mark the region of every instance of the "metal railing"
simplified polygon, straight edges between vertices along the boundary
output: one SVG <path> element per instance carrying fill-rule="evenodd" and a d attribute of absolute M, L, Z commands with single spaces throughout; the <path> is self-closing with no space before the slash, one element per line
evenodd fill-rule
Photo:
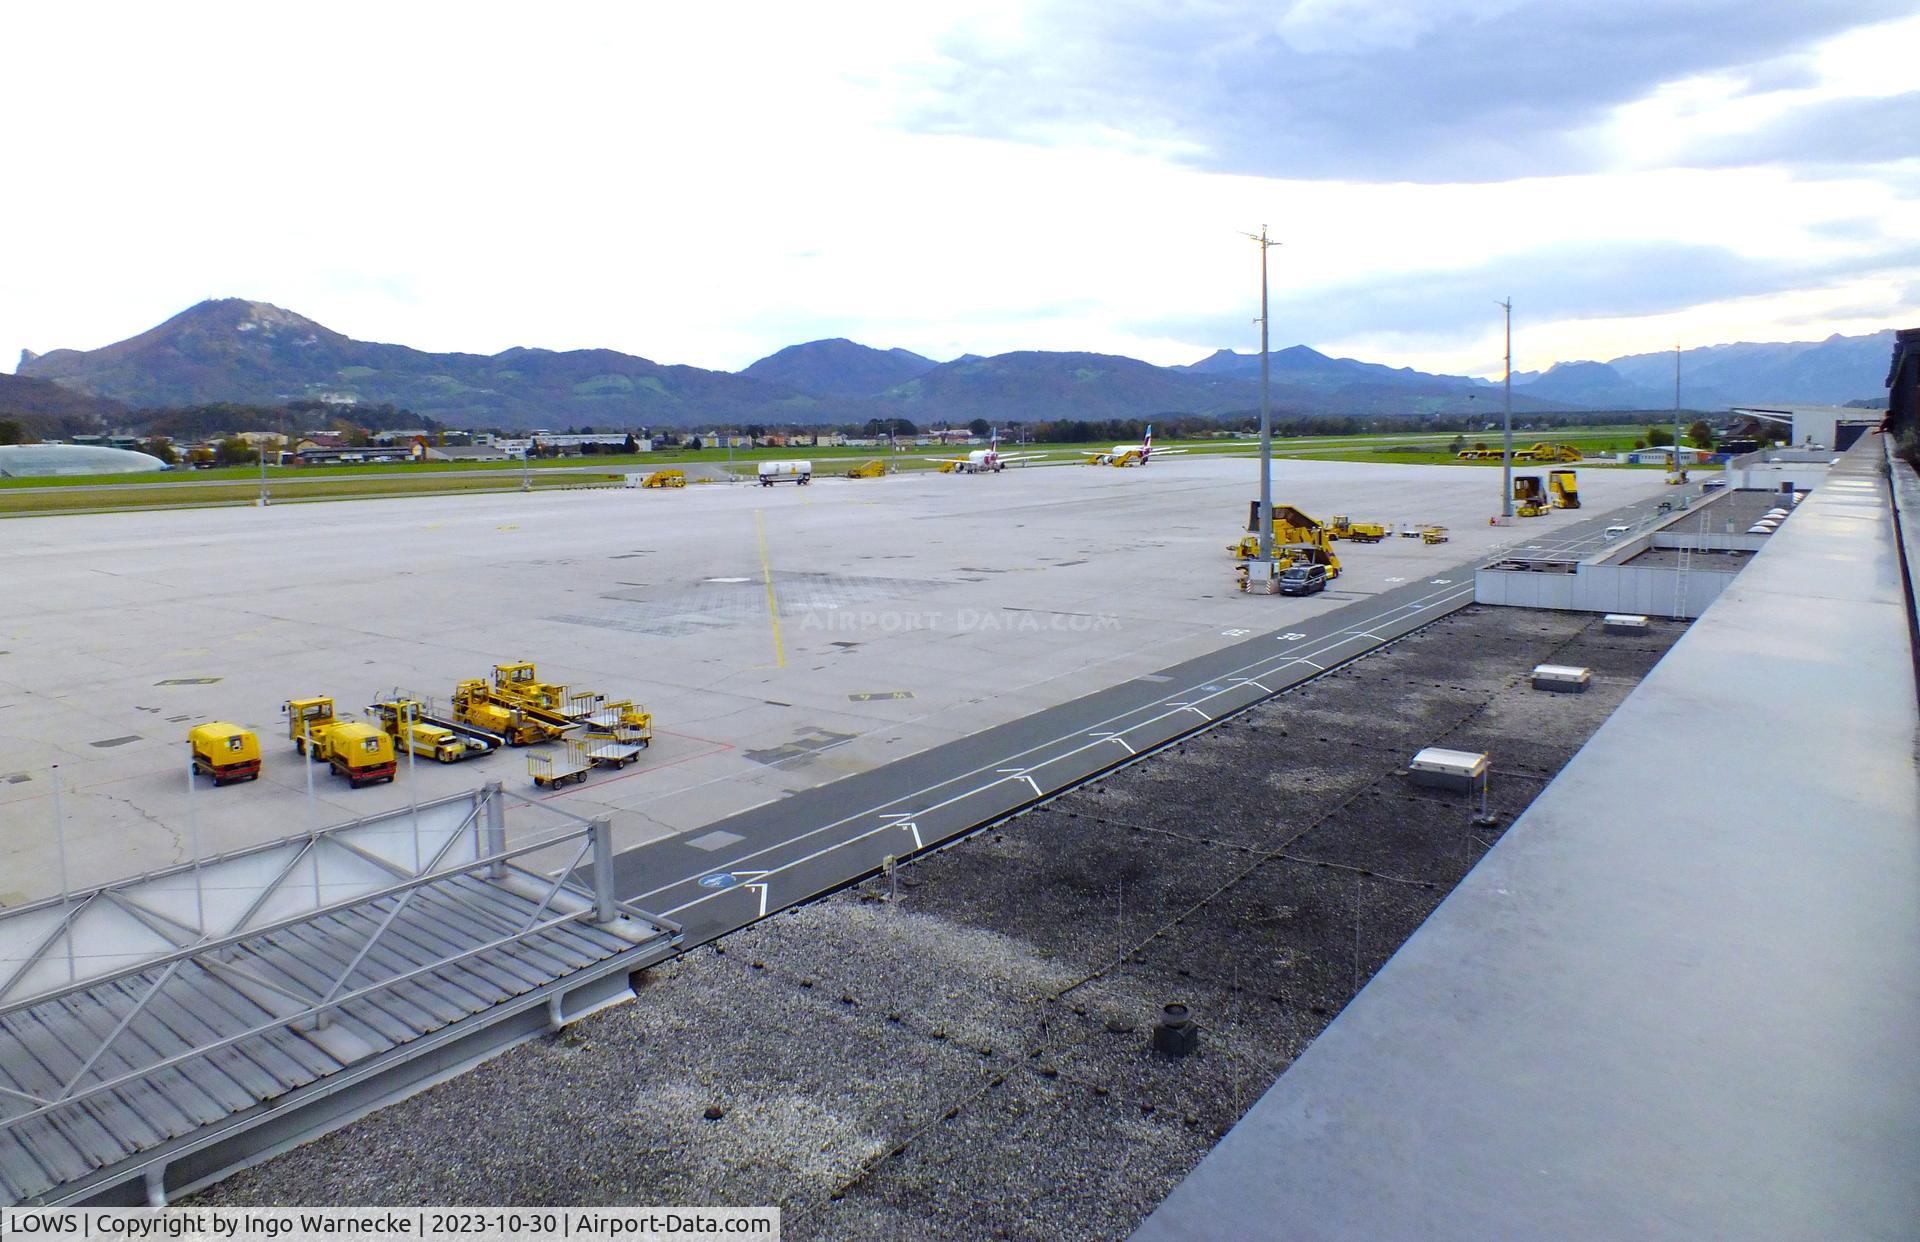
<path fill-rule="evenodd" d="M 428 810 L 469 805 L 449 830 L 442 823 L 432 830 L 443 838 L 412 867 L 351 838 L 395 824 L 416 811 L 403 809 L 0 913 L 0 933 L 59 908 L 49 930 L 25 940 L 26 952 L 0 957 L 11 968 L 0 982 L 0 1017 L 154 972 L 160 972 L 103 1036 L 77 1021 L 67 1031 L 92 1035 L 86 1042 L 63 1044 L 79 1067 L 61 1074 L 55 1090 L 31 1091 L 0 1084 L 0 1109 L 10 1101 L 27 1107 L 0 1118 L 1 1131 L 249 1039 L 307 1021 L 323 1027 L 345 1005 L 572 922 L 611 927 L 630 919 L 648 930 L 623 935 L 635 944 L 677 939 L 678 926 L 615 897 L 611 823 L 607 816 L 591 820 L 529 802 L 493 783 L 477 791 L 428 805 Z M 272 1017 L 172 1054 L 133 1064 L 122 1037 L 188 966 L 229 981 Z M 335 930 L 347 924 L 335 915 L 391 902 L 344 966 L 304 982 L 290 973 L 278 983 L 235 961 L 247 947 L 287 929 L 332 919 Z M 221 882 L 275 849 L 291 855 L 221 927 L 191 925 L 152 903 L 156 883 L 193 873 L 198 885 L 211 873 Z M 438 903 L 454 903 L 488 938 L 426 961 L 375 952 L 419 894 L 430 890 Z M 386 883 L 369 883 L 339 900 L 324 900 L 320 869 L 323 850 L 385 872 Z M 505 819 L 509 799 L 572 824 L 509 846 Z M 499 902 L 476 900 L 475 880 L 537 901 L 523 917 L 507 918 Z M 66 980 L 8 999 L 30 976 L 56 967 L 64 946 Z M 547 873 L 524 865 L 519 859 L 577 844 L 565 864 Z M 111 944 L 113 930 L 125 934 L 128 918 L 149 934 L 136 943 Z M 91 954 L 76 953 L 77 938 L 90 920 L 113 924 L 92 930 Z M 292 902 L 297 912 L 255 922 L 263 911 Z M 103 956 L 117 964 L 82 971 L 85 956 Z M 110 1052 L 126 1070 L 105 1074 Z"/>

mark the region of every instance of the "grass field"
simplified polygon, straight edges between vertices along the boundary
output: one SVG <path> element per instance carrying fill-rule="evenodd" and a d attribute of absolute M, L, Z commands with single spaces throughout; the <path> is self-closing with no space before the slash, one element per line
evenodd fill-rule
<path fill-rule="evenodd" d="M 185 482 L 181 487 L 137 488 L 86 485 L 27 492 L 0 493 L 0 516 L 254 505 L 260 497 L 258 481 L 249 482 Z M 276 488 L 282 479 L 269 473 L 269 504 L 280 504 L 469 492 L 520 490 L 520 478 L 419 476 L 398 478 L 367 475 L 308 482 Z M 530 481 L 533 489 L 546 490 L 605 485 L 620 482 L 620 473 L 581 473 L 536 473 Z"/>
<path fill-rule="evenodd" d="M 891 453 L 870 448 L 800 446 L 790 448 L 667 450 L 641 454 L 539 460 L 524 468 L 521 462 L 387 463 L 339 467 L 267 468 L 271 504 L 462 492 L 511 491 L 526 485 L 544 489 L 617 484 L 624 474 L 696 463 L 715 464 L 751 476 L 760 461 L 801 457 L 830 464 L 819 473 L 839 474 L 843 467 L 880 457 L 897 470 L 934 470 L 938 458 L 962 455 L 966 448 L 923 448 Z M 0 516 L 254 504 L 260 495 L 257 465 L 209 470 L 122 475 L 0 479 Z M 1279 438 L 1274 443 L 1276 457 L 1387 463 L 1498 466 L 1500 462 L 1458 462 L 1450 448 L 1455 433 Z M 1596 455 L 1631 448 L 1645 430 L 1634 425 L 1515 433 L 1516 449 L 1541 440 L 1571 444 Z M 1182 448 L 1195 455 L 1252 456 L 1257 446 L 1252 439 L 1158 441 L 1155 448 Z M 1064 463 L 1108 446 L 1073 444 L 1006 445 L 1008 452 L 1045 453 Z M 1498 447 L 1498 434 L 1478 433 L 1464 437 L 1466 445 Z"/>

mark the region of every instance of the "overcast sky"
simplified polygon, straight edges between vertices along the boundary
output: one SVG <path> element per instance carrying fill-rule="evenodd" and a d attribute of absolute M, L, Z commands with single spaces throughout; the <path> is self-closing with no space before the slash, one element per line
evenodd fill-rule
<path fill-rule="evenodd" d="M 939 357 L 1020 349 L 1091 349 L 1170 363 L 1257 345 L 1258 252 L 1240 230 L 1272 229 L 1273 342 L 1451 373 L 1500 371 L 1500 297 L 1515 300 L 1515 368 L 1734 340 L 1794 340 L 1920 324 L 1920 3 L 1467 0 L 1104 0 L 966 5 L 736 3 L 721 5 L 256 4 L 12 5 L 6 11 L 7 190 L 0 197 L 0 367 L 26 349 L 94 348 L 139 332 L 207 296 L 271 301 L 354 337 L 440 350 L 608 346 L 663 361 L 733 369 L 796 341 L 839 336 Z"/>

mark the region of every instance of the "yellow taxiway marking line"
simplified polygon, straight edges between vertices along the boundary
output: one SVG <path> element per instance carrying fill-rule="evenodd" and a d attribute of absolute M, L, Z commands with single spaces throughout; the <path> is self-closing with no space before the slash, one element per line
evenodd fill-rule
<path fill-rule="evenodd" d="M 784 668 L 785 663 L 783 642 L 775 594 L 771 579 L 770 564 L 764 528 L 763 511 L 757 508 L 754 512 L 757 539 L 770 619 L 777 668 Z"/>

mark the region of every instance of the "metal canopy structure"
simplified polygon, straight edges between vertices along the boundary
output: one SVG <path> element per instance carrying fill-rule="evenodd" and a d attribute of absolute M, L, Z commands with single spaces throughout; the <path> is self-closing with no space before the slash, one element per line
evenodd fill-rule
<path fill-rule="evenodd" d="M 132 1179 L 144 1180 L 149 1201 L 168 1193 L 167 1164 L 209 1142 L 230 1142 L 250 1113 L 283 1119 L 286 1097 L 378 1060 L 390 1065 L 414 1043 L 546 1001 L 549 1026 L 561 1023 L 569 990 L 666 955 L 679 939 L 679 927 L 613 897 L 611 827 L 521 799 L 493 783 L 483 789 L 0 912 L 0 1202 L 75 1202 Z"/>

